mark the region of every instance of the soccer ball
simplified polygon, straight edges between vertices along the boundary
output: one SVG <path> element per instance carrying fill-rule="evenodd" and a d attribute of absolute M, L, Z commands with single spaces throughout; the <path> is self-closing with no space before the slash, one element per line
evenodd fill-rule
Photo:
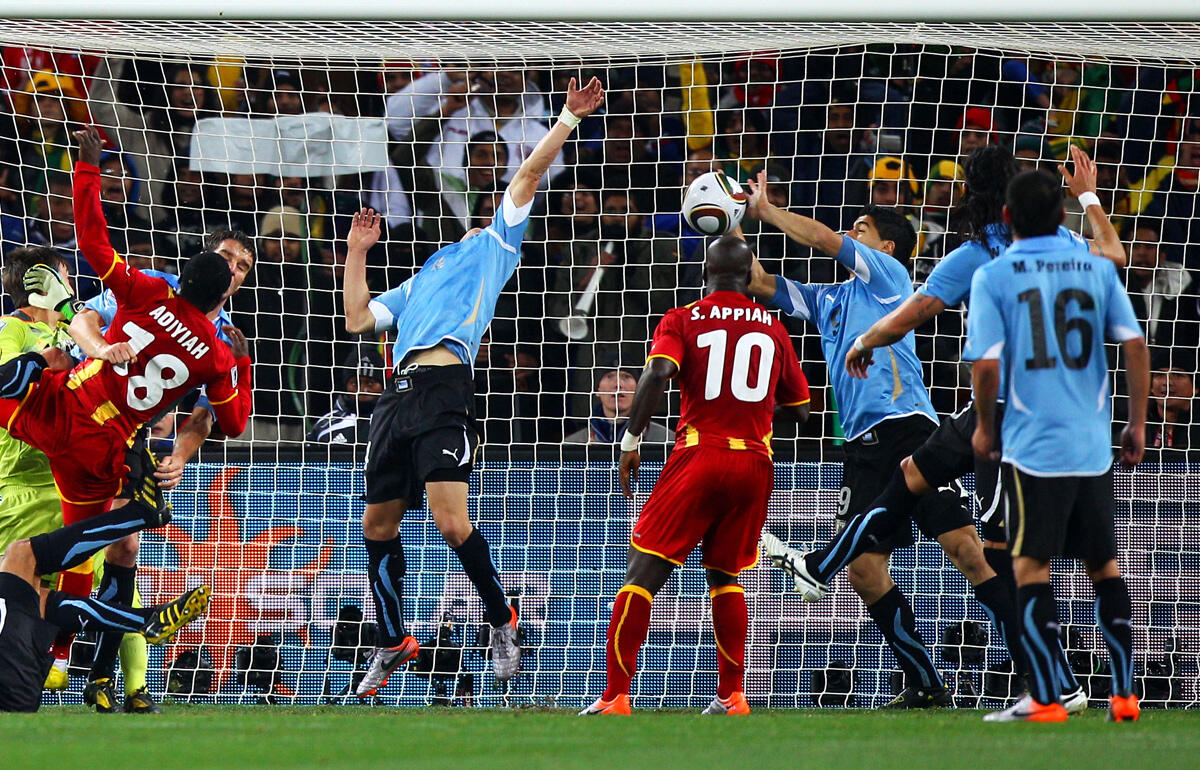
<path fill-rule="evenodd" d="M 702 175 L 692 182 L 685 195 L 682 209 L 685 219 L 693 229 L 703 234 L 713 236 L 726 234 L 738 226 L 742 220 L 747 208 L 748 196 L 737 181 L 718 171 L 712 171 Z"/>

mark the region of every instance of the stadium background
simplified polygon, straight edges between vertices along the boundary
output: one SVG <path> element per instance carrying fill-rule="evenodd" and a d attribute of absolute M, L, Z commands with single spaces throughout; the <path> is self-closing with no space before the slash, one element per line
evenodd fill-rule
<path fill-rule="evenodd" d="M 395 226 L 371 257 L 373 289 L 397 283 L 465 223 L 451 176 L 475 203 L 488 198 L 462 165 L 431 165 L 435 188 L 406 173 L 426 165 L 413 137 L 397 137 L 387 98 L 417 74 L 436 78 L 443 69 L 522 70 L 520 135 L 509 140 L 510 159 L 556 111 L 564 75 L 597 73 L 609 89 L 608 116 L 586 121 L 534 216 L 521 267 L 500 305 L 486 357 L 476 362 L 485 440 L 478 517 L 495 546 L 502 573 L 529 612 L 529 658 L 508 700 L 573 705 L 597 690 L 603 675 L 603 631 L 635 511 L 616 495 L 610 449 L 564 446 L 562 436 L 587 427 L 597 375 L 614 365 L 637 369 L 651 327 L 662 310 L 698 295 L 700 240 L 680 230 L 678 199 L 687 174 L 717 165 L 742 178 L 764 162 L 791 208 L 841 228 L 875 189 L 905 204 L 923 232 L 916 281 L 957 241 L 948 206 L 930 203 L 936 184 L 953 187 L 962 138 L 1007 144 L 1050 169 L 1073 139 L 1084 143 L 1102 165 L 1101 197 L 1125 226 L 1150 224 L 1159 245 L 1148 284 L 1130 284 L 1154 319 L 1156 353 L 1194 378 L 1200 237 L 1194 237 L 1195 167 L 1200 148 L 1194 60 L 1139 51 L 1118 29 L 1086 55 L 981 27 L 967 50 L 962 37 L 863 45 L 888 35 L 887 28 L 837 30 L 799 43 L 772 28 L 717 35 L 611 33 L 612 55 L 595 58 L 596 35 L 561 40 L 559 59 L 546 56 L 553 28 L 498 50 L 480 28 L 465 27 L 455 56 L 442 29 L 421 46 L 388 46 L 396 25 L 281 26 L 293 40 L 223 36 L 219 27 L 32 23 L 6 26 L 0 140 L 3 248 L 45 241 L 75 260 L 58 175 L 70 166 L 61 130 L 92 119 L 122 151 L 109 169 L 108 208 L 118 249 L 169 269 L 211 227 L 233 223 L 259 239 L 259 263 L 232 310 L 255 344 L 257 418 L 244 442 L 210 442 L 172 499 L 180 516 L 172 529 L 145 537 L 141 586 L 152 597 L 208 576 L 219 597 L 207 622 L 152 658 L 152 685 L 186 669 L 189 650 L 213 674 L 208 689 L 181 674 L 182 696 L 251 702 L 268 689 L 276 700 L 310 703 L 346 687 L 351 665 L 329 654 L 339 610 L 363 604 L 354 446 L 331 452 L 303 438 L 354 375 L 379 372 L 370 350 L 340 332 L 336 291 L 347 213 L 365 203 L 399 205 Z M 1200 497 L 1195 466 L 1175 464 L 1121 475 L 1118 535 L 1134 598 L 1139 673 L 1148 671 L 1172 705 L 1196 705 L 1200 630 Z M 812 705 L 838 663 L 855 669 L 852 705 L 877 705 L 892 689 L 892 661 L 845 583 L 823 604 L 804 606 L 761 566 L 746 577 L 752 612 L 748 692 L 762 705 Z M 771 531 L 803 546 L 829 534 L 838 502 L 840 433 L 814 334 L 796 326 L 797 351 L 819 394 L 815 418 L 797 435 L 780 431 Z M 674 580 L 657 607 L 639 681 L 645 705 L 702 706 L 715 678 L 699 571 L 692 566 Z M 403 524 L 410 562 L 410 616 L 424 641 L 445 613 L 453 620 L 473 704 L 500 703 L 473 638 L 480 614 L 426 516 Z M 924 544 L 894 558 L 895 578 L 913 596 L 923 632 L 947 672 L 959 667 L 943 647 L 962 618 L 984 621 L 965 584 L 934 548 Z M 959 361 L 962 313 L 949 310 L 917 335 L 936 406 L 945 413 L 965 403 L 967 381 Z M 1085 669 L 1103 657 L 1081 574 L 1056 571 L 1075 662 Z M 779 233 L 749 233 L 768 266 L 800 280 L 835 280 L 832 263 L 787 246 Z M 569 342 L 555 327 L 577 301 L 598 252 L 615 251 L 593 305 L 589 339 Z M 605 191 L 622 191 L 640 207 L 641 227 L 622 239 L 599 229 Z M 1152 460 L 1193 460 L 1191 402 L 1165 419 L 1177 444 Z M 390 684 L 383 702 L 426 703 L 434 694 L 427 679 L 409 673 Z M 446 135 L 447 118 L 424 144 L 462 155 L 464 138 Z M 189 122 L 170 106 L 185 84 L 202 108 Z M 276 126 L 266 145 L 243 141 L 251 119 Z M 962 697 L 984 685 L 974 663 L 957 682 Z M 62 126 L 38 113 L 41 97 L 62 107 Z M 898 179 L 886 174 L 888 156 L 900 158 Z M 983 665 L 997 665 L 1003 656 L 993 643 Z M 658 419 L 670 425 L 678 406 L 673 400 Z M 293 102 L 317 121 L 285 113 Z M 353 39 L 375 32 L 376 49 Z"/>

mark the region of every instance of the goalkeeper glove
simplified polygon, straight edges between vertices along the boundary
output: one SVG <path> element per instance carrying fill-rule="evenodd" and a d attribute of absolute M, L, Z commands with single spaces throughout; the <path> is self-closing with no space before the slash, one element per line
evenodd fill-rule
<path fill-rule="evenodd" d="M 30 293 L 29 302 L 32 306 L 61 313 L 64 319 L 68 322 L 84 308 L 83 303 L 76 299 L 70 288 L 64 281 L 58 271 L 46 265 L 31 266 L 26 272 L 23 279 L 24 288 Z"/>

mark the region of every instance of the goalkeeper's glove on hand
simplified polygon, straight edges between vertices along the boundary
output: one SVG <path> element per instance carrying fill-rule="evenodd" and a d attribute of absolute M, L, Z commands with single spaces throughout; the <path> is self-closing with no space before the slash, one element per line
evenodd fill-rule
<path fill-rule="evenodd" d="M 61 313 L 65 320 L 69 322 L 75 315 L 83 309 L 83 303 L 76 299 L 70 288 L 64 281 L 58 271 L 46 265 L 31 266 L 26 272 L 23 279 L 24 288 L 30 293 L 29 302 L 32 306 Z"/>

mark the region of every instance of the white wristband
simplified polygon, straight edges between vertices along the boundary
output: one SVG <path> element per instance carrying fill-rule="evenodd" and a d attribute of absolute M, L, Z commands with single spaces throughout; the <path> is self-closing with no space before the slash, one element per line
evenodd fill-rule
<path fill-rule="evenodd" d="M 1079 203 L 1084 210 L 1091 206 L 1102 206 L 1101 202 L 1097 194 L 1089 191 L 1079 195 L 1077 199 Z"/>
<path fill-rule="evenodd" d="M 639 447 L 641 438 L 641 434 L 634 434 L 630 431 L 627 430 L 622 438 L 620 446 L 622 452 L 627 452 L 636 451 Z"/>
<path fill-rule="evenodd" d="M 862 334 L 854 340 L 853 345 L 854 350 L 861 353 L 866 352 L 870 349 L 862 343 Z"/>
<path fill-rule="evenodd" d="M 573 114 L 568 108 L 564 106 L 558 118 L 558 121 L 568 126 L 568 128 L 573 129 L 578 126 L 582 119 Z"/>

